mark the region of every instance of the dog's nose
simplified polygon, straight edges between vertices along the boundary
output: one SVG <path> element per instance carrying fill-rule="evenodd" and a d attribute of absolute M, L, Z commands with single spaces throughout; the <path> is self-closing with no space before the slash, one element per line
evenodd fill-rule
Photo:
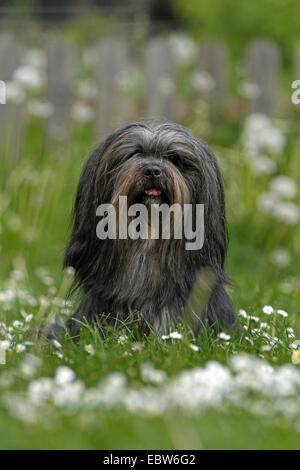
<path fill-rule="evenodd" d="M 151 165 L 144 168 L 143 171 L 144 176 L 148 177 L 149 178 L 158 178 L 161 176 L 162 172 L 161 168 L 159 166 L 153 165 Z"/>

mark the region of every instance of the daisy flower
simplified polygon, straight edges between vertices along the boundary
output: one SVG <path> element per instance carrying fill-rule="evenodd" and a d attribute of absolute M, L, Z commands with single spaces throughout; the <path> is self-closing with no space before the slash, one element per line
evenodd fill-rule
<path fill-rule="evenodd" d="M 241 309 L 239 311 L 239 315 L 244 318 L 247 319 L 248 317 L 247 312 L 245 310 Z"/>
<path fill-rule="evenodd" d="M 32 314 L 28 314 L 23 310 L 21 310 L 21 314 L 25 321 L 25 322 L 29 323 L 33 318 L 33 314 L 31 313 Z"/>
<path fill-rule="evenodd" d="M 64 357 L 64 356 L 61 352 L 57 351 L 56 350 L 53 354 L 57 356 L 59 359 L 63 359 Z"/>
<path fill-rule="evenodd" d="M 118 343 L 120 344 L 124 344 L 127 340 L 127 336 L 125 335 L 121 335 L 118 339 Z"/>
<path fill-rule="evenodd" d="M 95 354 L 95 350 L 92 344 L 87 344 L 89 345 L 85 345 L 84 348 L 87 353 L 91 355 L 94 355 Z"/>
<path fill-rule="evenodd" d="M 264 306 L 262 310 L 264 311 L 262 312 L 268 315 L 270 315 L 274 313 L 274 310 L 272 306 L 267 305 L 265 306 Z"/>
<path fill-rule="evenodd" d="M 300 364 L 300 352 L 297 350 L 293 350 L 292 355 L 292 362 L 295 364 Z"/>
<path fill-rule="evenodd" d="M 288 313 L 285 311 L 281 309 L 278 309 L 277 312 L 278 314 L 286 318 L 287 316 L 288 318 Z"/>
<path fill-rule="evenodd" d="M 26 348 L 25 345 L 21 344 L 17 344 L 16 347 L 16 352 L 19 353 L 24 352 Z"/>
<path fill-rule="evenodd" d="M 182 334 L 181 334 L 176 331 L 172 332 L 171 332 L 169 336 L 171 337 L 169 338 L 176 339 L 182 339 Z"/>
<path fill-rule="evenodd" d="M 61 366 L 57 368 L 56 373 L 54 379 L 55 384 L 59 386 L 65 385 L 70 383 L 75 379 L 75 375 L 74 371 L 70 368 L 66 366 Z"/>
<path fill-rule="evenodd" d="M 8 350 L 10 346 L 10 341 L 6 340 L 4 340 L 0 342 L 0 349 L 4 350 Z"/>
<path fill-rule="evenodd" d="M 33 314 L 28 314 L 25 318 L 25 322 L 29 323 L 33 318 Z"/>
<path fill-rule="evenodd" d="M 231 336 L 223 332 L 221 332 L 218 336 L 220 337 L 218 338 L 225 340 L 225 341 L 229 341 L 231 337 Z"/>

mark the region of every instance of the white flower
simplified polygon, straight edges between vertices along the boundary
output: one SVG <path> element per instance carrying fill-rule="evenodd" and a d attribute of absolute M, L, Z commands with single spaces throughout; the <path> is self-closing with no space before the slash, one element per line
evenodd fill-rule
<path fill-rule="evenodd" d="M 83 102 L 77 102 L 72 106 L 71 113 L 71 117 L 76 121 L 85 123 L 93 121 L 95 114 L 94 109 L 89 105 Z"/>
<path fill-rule="evenodd" d="M 74 380 L 75 376 L 75 375 L 74 371 L 70 368 L 66 366 L 61 366 L 57 368 L 56 373 L 54 379 L 55 384 L 58 385 L 64 385 L 70 383 Z"/>
<path fill-rule="evenodd" d="M 271 125 L 270 120 L 266 115 L 259 113 L 253 113 L 248 116 L 245 120 L 244 124 L 245 128 L 245 131 L 253 134 L 262 132 L 266 129 L 268 129 Z"/>
<path fill-rule="evenodd" d="M 121 335 L 120 337 L 119 335 L 118 342 L 119 344 L 123 344 L 126 343 L 127 339 L 128 339 L 126 335 Z"/>
<path fill-rule="evenodd" d="M 277 312 L 278 314 L 286 318 L 287 316 L 288 318 L 288 313 L 285 311 L 281 309 L 278 309 Z"/>
<path fill-rule="evenodd" d="M 27 393 L 28 395 L 29 400 L 33 402 L 38 404 L 50 398 L 53 388 L 53 382 L 50 378 L 46 377 L 42 377 L 32 382 L 29 385 Z"/>
<path fill-rule="evenodd" d="M 280 153 L 283 151 L 285 143 L 285 138 L 281 131 L 278 129 L 270 127 L 270 128 L 264 130 L 260 137 L 260 141 L 263 148 L 273 153 Z"/>
<path fill-rule="evenodd" d="M 19 321 L 20 320 L 15 320 L 13 323 L 13 327 L 17 329 L 19 329 L 23 327 L 23 322 Z"/>
<path fill-rule="evenodd" d="M 282 175 L 274 177 L 271 181 L 270 186 L 271 190 L 279 195 L 279 196 L 288 198 L 292 198 L 296 195 L 297 191 L 297 187 L 295 182 L 294 181 L 294 180 L 287 176 Z"/>
<path fill-rule="evenodd" d="M 46 119 L 52 116 L 54 112 L 54 108 L 52 104 L 48 101 L 44 100 L 40 100 L 34 99 L 36 100 L 31 100 L 29 101 L 27 106 L 28 112 L 29 114 L 35 117 L 42 118 Z"/>
<path fill-rule="evenodd" d="M 252 168 L 256 174 L 268 174 L 268 175 L 272 174 L 276 171 L 277 167 L 277 166 L 276 162 L 271 159 L 270 158 L 263 155 L 262 155 L 255 157 L 251 160 L 251 164 Z"/>
<path fill-rule="evenodd" d="M 25 316 L 25 322 L 28 323 L 33 319 L 33 314 L 29 314 Z"/>
<path fill-rule="evenodd" d="M 165 382 L 167 379 L 167 375 L 164 371 L 155 369 L 152 364 L 143 364 L 141 367 L 141 376 L 144 381 L 153 383 L 158 384 Z"/>
<path fill-rule="evenodd" d="M 24 352 L 26 348 L 25 345 L 21 344 L 17 344 L 16 347 L 16 352 L 19 353 Z"/>
<path fill-rule="evenodd" d="M 41 296 L 40 295 L 39 300 L 41 306 L 46 308 L 47 307 L 50 305 L 50 301 L 47 297 Z"/>
<path fill-rule="evenodd" d="M 169 39 L 170 45 L 173 51 L 174 59 L 178 62 L 187 63 L 192 61 L 196 58 L 197 52 L 197 47 L 193 39 L 185 35 L 181 34 L 172 34 Z"/>
<path fill-rule="evenodd" d="M 272 348 L 272 346 L 268 345 L 263 345 L 261 348 L 261 349 L 263 352 L 267 352 L 271 350 Z"/>
<path fill-rule="evenodd" d="M 44 80 L 42 75 L 40 71 L 36 68 L 29 65 L 22 65 L 15 70 L 13 74 L 13 80 L 17 81 L 18 82 L 26 88 L 32 89 L 39 88 L 44 84 Z"/>
<path fill-rule="evenodd" d="M 168 335 L 163 335 L 162 334 L 161 339 L 164 340 L 170 339 L 170 336 Z"/>
<path fill-rule="evenodd" d="M 6 340 L 2 340 L 4 341 L 0 341 L 0 349 L 4 350 L 8 350 L 10 347 L 10 341 Z"/>
<path fill-rule="evenodd" d="M 246 82 L 244 82 L 240 85 L 239 90 L 239 94 L 245 98 L 250 99 L 254 99 L 258 97 L 261 93 L 261 91 L 259 87 L 256 83 Z"/>
<path fill-rule="evenodd" d="M 28 379 L 34 376 L 37 370 L 41 363 L 42 362 L 40 358 L 31 354 L 26 354 L 25 358 L 24 359 L 21 363 L 19 368 L 20 372 L 23 377 Z"/>
<path fill-rule="evenodd" d="M 73 277 L 75 274 L 75 269 L 71 266 L 70 266 L 66 268 L 65 267 L 64 274 L 69 277 Z"/>
<path fill-rule="evenodd" d="M 281 283 L 280 283 L 279 287 L 281 291 L 282 292 L 286 294 L 291 294 L 295 288 L 295 283 L 294 279 L 289 278 L 287 279 Z"/>
<path fill-rule="evenodd" d="M 230 335 L 225 333 L 226 332 L 221 332 L 218 336 L 220 337 L 218 338 L 225 340 L 225 341 L 229 341 L 231 337 Z"/>
<path fill-rule="evenodd" d="M 95 354 L 95 350 L 92 344 L 87 344 L 89 345 L 85 345 L 84 348 L 87 353 L 91 355 L 94 355 Z"/>
<path fill-rule="evenodd" d="M 64 357 L 63 353 L 62 353 L 59 351 L 55 351 L 53 354 L 57 356 L 59 359 L 63 359 Z"/>
<path fill-rule="evenodd" d="M 64 386 L 55 387 L 53 391 L 53 400 L 56 405 L 62 407 L 71 408 L 80 404 L 84 391 L 84 385 L 81 381 L 76 381 L 72 383 L 66 383 L 62 385 Z"/>
<path fill-rule="evenodd" d="M 57 348 L 62 348 L 61 342 L 60 344 L 56 339 L 53 339 L 52 341 L 53 345 Z"/>
<path fill-rule="evenodd" d="M 291 202 L 280 201 L 273 207 L 273 211 L 272 212 L 275 217 L 289 225 L 294 225 L 298 223 L 300 219 L 300 212 L 299 207 L 295 204 Z"/>
<path fill-rule="evenodd" d="M 251 316 L 248 318 L 256 322 L 259 322 L 259 318 L 255 316 Z"/>
<path fill-rule="evenodd" d="M 195 90 L 203 93 L 207 93 L 211 92 L 214 88 L 215 86 L 215 82 L 213 78 L 208 72 L 204 71 L 200 72 L 196 72 L 192 77 L 192 85 Z"/>
<path fill-rule="evenodd" d="M 199 351 L 199 347 L 196 345 L 191 343 L 190 345 L 189 343 L 189 346 L 193 351 L 198 352 Z"/>
<path fill-rule="evenodd" d="M 98 91 L 97 88 L 96 83 L 90 80 L 79 81 L 77 89 L 78 89 L 78 95 L 83 99 L 95 99 L 97 96 Z"/>
<path fill-rule="evenodd" d="M 13 270 L 10 275 L 11 278 L 17 281 L 23 280 L 24 278 L 24 273 L 22 271 L 18 270 Z"/>
<path fill-rule="evenodd" d="M 244 318 L 247 319 L 248 317 L 247 312 L 245 310 L 241 309 L 239 311 L 239 315 Z"/>
<path fill-rule="evenodd" d="M 277 249 L 272 252 L 271 251 L 270 258 L 272 263 L 277 266 L 282 267 L 286 267 L 290 264 L 291 260 L 291 256 L 289 252 L 289 251 L 284 248 L 277 248 Z"/>
<path fill-rule="evenodd" d="M 265 306 L 264 306 L 262 310 L 264 311 L 262 312 L 268 315 L 270 315 L 274 313 L 274 310 L 272 306 L 267 305 Z"/>
<path fill-rule="evenodd" d="M 279 201 L 278 199 L 278 195 L 271 192 L 263 192 L 259 197 L 257 201 L 257 206 L 258 210 L 265 213 L 272 213 L 276 205 Z"/>
<path fill-rule="evenodd" d="M 176 331 L 172 331 L 174 332 L 170 332 L 169 336 L 171 337 L 169 338 L 176 339 L 182 339 L 182 334 L 181 334 Z"/>
<path fill-rule="evenodd" d="M 262 114 L 256 113 L 258 114 L 253 114 L 247 117 L 244 124 L 244 131 L 243 133 L 244 145 L 246 153 L 249 157 L 259 157 L 264 150 L 274 153 L 278 153 L 282 152 L 285 144 L 285 138 L 281 131 L 273 126 L 269 118 Z"/>
<path fill-rule="evenodd" d="M 295 364 L 300 364 L 300 352 L 295 350 L 293 350 L 292 355 L 292 362 Z"/>

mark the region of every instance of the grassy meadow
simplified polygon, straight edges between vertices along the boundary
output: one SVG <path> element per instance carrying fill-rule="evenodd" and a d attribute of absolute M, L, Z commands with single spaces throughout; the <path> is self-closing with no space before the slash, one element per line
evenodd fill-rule
<path fill-rule="evenodd" d="M 62 273 L 62 258 L 70 227 L 72 203 L 83 162 L 97 142 L 92 123 L 74 119 L 68 136 L 61 139 L 48 139 L 45 132 L 45 117 L 28 113 L 25 119 L 23 145 L 17 153 L 11 142 L 1 146 L 0 165 L 0 344 L 5 363 L 0 365 L 0 449 L 285 449 L 300 448 L 300 361 L 295 342 L 300 336 L 300 286 L 299 263 L 300 259 L 299 158 L 300 138 L 298 113 L 296 108 L 283 118 L 271 120 L 261 115 L 232 116 L 226 109 L 210 120 L 207 100 L 199 98 L 186 121 L 182 122 L 213 149 L 219 160 L 224 178 L 230 243 L 226 269 L 233 283 L 229 290 L 241 325 L 241 332 L 223 332 L 216 339 L 205 333 L 193 342 L 181 325 L 164 340 L 155 334 L 140 339 L 125 326 L 121 332 L 105 328 L 101 335 L 90 325 L 82 323 L 80 340 L 75 344 L 66 332 L 58 342 L 40 343 L 36 336 L 37 327 L 49 316 L 69 317 L 77 298 L 65 300 L 72 273 Z"/>

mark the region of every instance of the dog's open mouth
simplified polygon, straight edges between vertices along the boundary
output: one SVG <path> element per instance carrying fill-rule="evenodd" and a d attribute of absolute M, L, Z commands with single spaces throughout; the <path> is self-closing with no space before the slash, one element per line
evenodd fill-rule
<path fill-rule="evenodd" d="M 159 205 L 165 203 L 169 204 L 168 192 L 158 184 L 154 186 L 147 184 L 140 184 L 142 185 L 132 187 L 132 190 L 129 195 L 129 203 L 132 204 L 136 203 L 143 204 L 149 207 L 153 204 L 157 204 Z"/>
<path fill-rule="evenodd" d="M 143 189 L 141 196 L 141 202 L 147 206 L 149 206 L 153 204 L 157 204 L 159 205 L 163 203 L 167 203 L 168 201 L 165 193 L 163 190 L 156 187 L 149 187 L 151 188 Z"/>
<path fill-rule="evenodd" d="M 155 196 L 153 197 L 161 196 L 162 192 L 160 189 L 154 188 L 150 188 L 152 189 L 148 189 L 144 190 L 144 193 L 148 196 Z"/>

